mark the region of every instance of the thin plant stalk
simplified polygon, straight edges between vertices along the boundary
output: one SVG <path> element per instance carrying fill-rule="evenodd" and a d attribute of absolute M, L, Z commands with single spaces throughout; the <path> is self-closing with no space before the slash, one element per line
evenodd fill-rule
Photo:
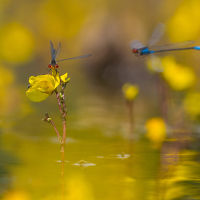
<path fill-rule="evenodd" d="M 57 90 L 55 90 L 56 96 L 58 103 L 59 108 L 60 110 L 61 116 L 63 127 L 63 135 L 61 141 L 61 173 L 62 189 L 62 197 L 64 200 L 64 172 L 65 156 L 65 149 L 66 133 L 66 106 L 65 102 L 64 87 L 62 87 L 62 90 L 60 94 L 59 94 Z"/>
<path fill-rule="evenodd" d="M 129 138 L 131 142 L 134 140 L 134 134 L 133 136 L 134 132 L 133 134 L 134 122 L 133 112 L 134 106 L 134 102 L 132 101 L 127 101 L 128 114 L 129 122 Z"/>
<path fill-rule="evenodd" d="M 134 113 L 133 115 L 134 111 L 134 101 L 129 101 L 127 100 L 126 102 L 128 114 L 129 128 L 129 151 L 131 155 L 133 152 L 133 143 L 135 138 L 134 133 Z"/>
<path fill-rule="evenodd" d="M 62 139 L 53 121 L 51 119 L 50 122 L 52 125 L 58 137 L 60 142 L 62 142 Z"/>
<path fill-rule="evenodd" d="M 168 109 L 169 105 L 168 107 L 169 96 L 169 92 L 164 81 L 160 75 L 158 73 L 157 77 L 157 81 L 158 93 L 159 98 L 160 112 L 162 117 L 168 125 Z"/>
<path fill-rule="evenodd" d="M 59 93 L 58 93 L 57 89 L 55 91 L 57 100 L 58 102 L 58 104 L 61 114 L 62 117 L 63 113 L 60 101 L 59 97 Z"/>

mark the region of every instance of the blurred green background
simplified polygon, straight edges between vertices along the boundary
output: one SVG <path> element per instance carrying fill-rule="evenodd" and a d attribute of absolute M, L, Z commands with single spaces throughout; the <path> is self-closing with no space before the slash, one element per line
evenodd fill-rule
<path fill-rule="evenodd" d="M 66 88 L 66 104 L 68 109 L 67 120 L 67 134 L 65 160 L 65 194 L 64 199 L 73 200 L 97 200 L 118 199 L 123 200 L 138 199 L 200 199 L 199 133 L 200 97 L 199 71 L 200 52 L 194 50 L 160 53 L 161 58 L 165 71 L 159 74 L 149 69 L 149 56 L 139 59 L 133 55 L 129 44 L 132 40 L 137 39 L 146 44 L 157 24 L 162 21 L 166 26 L 166 33 L 158 44 L 164 44 L 189 40 L 196 40 L 196 45 L 200 45 L 200 0 L 142 0 L 138 1 L 134 0 L 103 0 L 99 1 L 37 0 L 33 1 L 23 0 L 0 0 L 0 160 L 0 200 L 38 200 L 61 199 L 60 154 L 60 145 L 52 126 L 41 121 L 47 111 L 61 133 L 62 127 L 58 106 L 55 95 L 51 95 L 47 100 L 39 103 L 31 102 L 26 96 L 29 77 L 44 74 L 51 59 L 50 52 L 50 39 L 56 48 L 61 41 L 61 50 L 58 60 L 92 53 L 92 57 L 60 62 L 58 71 L 61 75 L 67 72 L 71 79 Z M 133 116 L 134 124 L 130 125 L 129 114 L 130 109 L 123 95 L 122 87 L 126 82 L 139 85 L 139 93 L 134 102 Z M 81 159 L 96 165 L 86 167 L 73 165 Z M 130 142 L 130 131 L 134 136 L 134 141 Z"/>

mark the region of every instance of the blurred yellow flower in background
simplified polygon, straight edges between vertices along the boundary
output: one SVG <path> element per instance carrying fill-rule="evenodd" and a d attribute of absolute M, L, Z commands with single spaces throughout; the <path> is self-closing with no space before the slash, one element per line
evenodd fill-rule
<path fill-rule="evenodd" d="M 162 73 L 163 77 L 172 88 L 173 89 L 178 91 L 187 89 L 194 85 L 196 81 L 196 77 L 195 73 L 192 68 L 176 63 L 175 58 L 171 56 L 167 56 L 163 58 L 162 57 L 162 62 L 165 69 Z"/>
<path fill-rule="evenodd" d="M 134 85 L 127 83 L 125 84 L 124 84 L 122 88 L 124 95 L 125 99 L 129 101 L 133 101 L 137 95 L 139 91 L 139 87 L 138 86 L 134 84 Z"/>
<path fill-rule="evenodd" d="M 199 38 L 200 28 L 197 24 L 199 24 L 200 18 L 200 14 L 199 10 L 200 6 L 200 1 L 198 0 L 193 0 L 187 1 L 189 0 L 183 0 L 181 4 L 176 11 L 173 17 L 169 21 L 167 30 L 169 34 L 169 35 L 173 42 L 182 41 L 188 40 L 188 39 L 192 38 L 196 39 Z"/>
<path fill-rule="evenodd" d="M 43 1 L 38 8 L 37 14 L 40 19 L 42 19 L 38 21 L 40 31 L 45 37 L 49 37 L 49 32 L 52 38 L 71 38 L 78 34 L 80 30 L 82 27 L 84 21 L 88 15 L 88 11 L 90 11 L 90 7 L 80 1 L 61 1 L 58 3 L 52 0 L 48 0 L 50 1 Z M 52 26 L 52 24 L 56 24 L 56 31 L 53 31 Z M 60 10 L 61 10 L 61 12 L 57 12 L 56 15 L 52 14 L 53 12 Z"/>
<path fill-rule="evenodd" d="M 147 121 L 145 125 L 147 129 L 146 137 L 151 141 L 152 141 L 155 148 L 159 148 L 164 140 L 165 140 L 166 136 L 166 126 L 164 120 L 161 118 L 152 118 L 148 120 Z"/>
<path fill-rule="evenodd" d="M 192 116 L 195 117 L 199 116 L 200 114 L 200 93 L 194 92 L 192 93 L 188 93 L 184 101 L 184 107 L 187 113 Z"/>
<path fill-rule="evenodd" d="M 33 53 L 34 41 L 33 36 L 30 31 L 21 25 L 17 23 L 11 23 L 4 26 L 0 29 L 0 47 L 1 45 L 0 52 L 0 57 L 8 62 L 14 63 L 25 62 L 30 58 L 32 51 Z"/>
<path fill-rule="evenodd" d="M 36 77 L 32 76 L 29 79 L 30 86 L 28 91 L 26 93 L 27 96 L 31 101 L 38 102 L 45 100 L 46 100 L 47 97 L 51 95 L 56 88 L 57 88 L 60 83 L 60 80 L 59 75 L 57 72 L 57 76 L 54 77 L 53 75 L 40 75 Z"/>

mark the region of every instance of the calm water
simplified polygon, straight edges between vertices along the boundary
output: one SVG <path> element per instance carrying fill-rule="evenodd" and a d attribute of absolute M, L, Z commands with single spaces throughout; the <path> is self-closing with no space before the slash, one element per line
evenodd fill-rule
<path fill-rule="evenodd" d="M 109 138 L 105 137 L 98 137 L 97 139 L 85 140 L 69 138 L 66 140 L 64 176 L 65 199 L 134 199 L 140 197 L 144 199 L 147 193 L 153 193 L 153 188 L 155 189 L 155 182 L 157 174 L 158 162 L 159 156 L 158 151 L 152 150 L 148 147 L 148 142 L 144 140 L 141 144 L 145 143 L 145 149 L 141 149 L 140 145 L 137 144 L 135 154 L 130 152 L 128 141 L 124 140 L 120 137 Z M 1 161 L 0 168 L 1 174 L 0 178 L 1 190 L 1 194 L 6 200 L 6 195 L 11 194 L 17 198 L 21 195 L 25 199 L 60 199 L 62 184 L 61 176 L 60 149 L 60 145 L 56 137 L 48 137 L 18 135 L 17 136 L 12 134 L 6 134 L 1 136 Z M 149 187 L 154 187 L 150 189 Z"/>
<path fill-rule="evenodd" d="M 51 136 L 47 137 L 18 135 L 6 134 L 1 136 L 1 147 L 0 179 L 2 199 L 61 199 L 62 185 L 64 188 L 64 199 L 80 200 L 89 199 L 156 199 L 161 199 L 166 192 L 167 186 L 163 187 L 162 182 L 160 178 L 167 174 L 161 175 L 160 150 L 152 148 L 149 142 L 144 138 L 136 143 L 132 143 L 130 149 L 130 143 L 120 137 L 111 137 L 113 138 L 102 137 L 94 138 L 90 140 L 67 138 L 65 151 L 64 182 L 61 178 L 60 145 L 56 137 Z M 193 155 L 188 154 L 187 161 Z M 187 171 L 186 167 L 183 172 Z"/>

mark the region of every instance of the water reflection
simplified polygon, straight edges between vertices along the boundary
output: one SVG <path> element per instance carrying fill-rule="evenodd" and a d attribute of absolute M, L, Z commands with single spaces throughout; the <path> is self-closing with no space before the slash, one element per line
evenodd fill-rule
<path fill-rule="evenodd" d="M 95 141 L 87 142 L 87 144 L 83 141 L 67 143 L 66 148 L 66 161 L 64 167 L 64 172 L 63 187 L 60 172 L 60 159 L 59 144 L 52 142 L 51 139 L 44 138 L 39 140 L 27 140 L 27 137 L 16 137 L 12 142 L 12 145 L 6 148 L 15 150 L 15 154 L 20 160 L 17 165 L 10 165 L 8 169 L 8 164 L 13 158 L 9 157 L 5 151 L 0 153 L 7 159 L 2 162 L 0 166 L 1 172 L 1 194 L 5 200 L 9 199 L 14 200 L 18 198 L 27 200 L 32 199 L 61 199 L 63 189 L 64 199 L 75 199 L 79 200 L 84 199 L 107 199 L 111 198 L 120 199 L 167 199 L 184 198 L 186 189 L 190 192 L 186 194 L 194 199 L 198 197 L 199 185 L 200 176 L 198 177 L 200 167 L 198 162 L 199 158 L 198 152 L 194 151 L 176 151 L 178 143 L 175 141 L 165 141 L 161 149 L 154 148 L 149 140 L 144 137 L 134 144 L 134 154 L 118 153 L 120 147 L 123 143 L 117 139 L 114 141 L 105 141 L 106 149 L 102 150 L 102 143 Z M 1 136 L 2 141 L 6 141 L 6 136 Z M 11 173 L 13 178 L 9 179 Z M 104 156 L 96 156 L 102 154 Z M 84 160 L 80 159 L 84 156 Z M 76 162 L 79 158 L 80 162 Z"/>

